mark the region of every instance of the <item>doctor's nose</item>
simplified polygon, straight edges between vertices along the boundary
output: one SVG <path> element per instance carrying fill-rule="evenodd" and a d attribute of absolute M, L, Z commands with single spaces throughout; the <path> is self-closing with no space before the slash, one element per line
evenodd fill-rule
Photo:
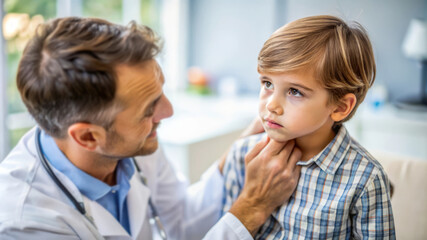
<path fill-rule="evenodd" d="M 284 111 L 283 112 L 283 108 L 278 98 L 273 95 L 268 99 L 266 106 L 266 107 L 268 111 L 277 115 L 282 115 Z"/>
<path fill-rule="evenodd" d="M 163 94 L 156 108 L 155 113 L 153 118 L 153 122 L 157 123 L 161 121 L 163 119 L 171 117 L 173 114 L 173 108 L 169 100 L 166 96 L 167 95 Z"/>

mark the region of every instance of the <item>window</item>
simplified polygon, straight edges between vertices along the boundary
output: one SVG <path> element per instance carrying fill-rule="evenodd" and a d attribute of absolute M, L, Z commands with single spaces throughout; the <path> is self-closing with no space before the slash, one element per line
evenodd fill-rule
<path fill-rule="evenodd" d="M 89 17 L 102 18 L 115 23 L 121 23 L 122 15 L 122 1 L 120 0 L 111 0 L 107 1 L 103 0 L 86 0 L 82 1 L 82 16 L 85 17 Z"/>
<path fill-rule="evenodd" d="M 6 55 L 5 68 L 7 73 L 6 78 L 6 90 L 7 102 L 6 115 L 6 124 L 8 128 L 8 137 L 7 141 L 9 146 L 13 147 L 27 130 L 33 126 L 33 122 L 26 112 L 25 107 L 21 100 L 19 93 L 17 89 L 15 80 L 18 64 L 27 41 L 32 37 L 37 25 L 48 19 L 55 17 L 56 11 L 56 0 L 40 0 L 36 1 L 30 0 L 4 0 L 4 6 L 5 14 L 3 18 L 3 36 L 5 40 L 5 51 Z"/>

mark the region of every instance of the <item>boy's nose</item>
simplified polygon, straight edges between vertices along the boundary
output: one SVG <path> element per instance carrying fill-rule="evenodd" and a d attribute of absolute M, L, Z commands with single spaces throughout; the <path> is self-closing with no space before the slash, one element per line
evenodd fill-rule
<path fill-rule="evenodd" d="M 278 98 L 273 95 L 269 99 L 266 106 L 268 111 L 277 115 L 282 115 L 283 113 L 283 108 Z"/>

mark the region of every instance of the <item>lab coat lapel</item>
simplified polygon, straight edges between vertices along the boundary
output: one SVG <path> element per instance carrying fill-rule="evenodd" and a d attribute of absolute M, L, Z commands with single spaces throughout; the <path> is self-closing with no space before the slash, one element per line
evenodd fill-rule
<path fill-rule="evenodd" d="M 140 235 L 142 229 L 149 229 L 150 225 L 148 221 L 145 220 L 147 216 L 148 204 L 148 200 L 150 196 L 150 191 L 147 186 L 143 185 L 139 178 L 138 172 L 135 172 L 130 181 L 131 186 L 127 197 L 128 213 L 130 225 L 132 235 L 136 240 Z M 147 234 L 148 234 L 152 231 L 145 233 L 145 230 L 143 234 Z M 146 224 L 144 228 L 141 227 Z"/>
<path fill-rule="evenodd" d="M 95 201 L 90 200 L 84 196 L 85 200 L 85 204 L 89 204 L 88 212 L 93 218 L 95 224 L 100 234 L 105 237 L 110 236 L 128 236 L 127 232 L 115 218 L 115 217 L 102 206 Z"/>
<path fill-rule="evenodd" d="M 150 190 L 144 185 L 143 185 L 139 179 L 138 173 L 135 173 L 132 177 L 130 181 L 131 186 L 127 196 L 128 213 L 131 231 L 131 234 L 134 239 L 140 239 L 137 237 L 148 234 L 151 240 L 151 230 L 145 232 L 141 232 L 142 229 L 150 229 L 150 225 L 148 221 L 145 221 L 147 215 L 148 205 L 148 201 L 150 194 Z M 109 236 L 128 236 L 128 234 L 118 221 L 101 205 L 84 197 L 86 202 L 89 206 L 88 212 L 92 216 L 97 227 L 102 236 L 106 237 Z M 143 228 L 141 227 L 146 224 L 148 225 Z"/>
<path fill-rule="evenodd" d="M 130 189 L 127 196 L 128 213 L 131 231 L 131 234 L 134 239 L 139 239 L 138 236 L 143 236 L 147 233 L 151 237 L 151 227 L 148 221 L 146 221 L 148 206 L 148 202 L 151 192 L 148 187 L 143 184 L 140 180 L 137 171 L 132 177 L 130 181 Z M 85 196 L 82 196 L 87 208 L 88 215 L 92 217 L 97 228 L 100 234 L 105 237 L 122 236 L 129 236 L 127 232 L 111 213 L 107 211 L 104 207 L 96 202 L 89 199 Z M 145 229 L 149 231 L 140 232 Z M 141 227 L 146 224 L 148 226 Z"/>

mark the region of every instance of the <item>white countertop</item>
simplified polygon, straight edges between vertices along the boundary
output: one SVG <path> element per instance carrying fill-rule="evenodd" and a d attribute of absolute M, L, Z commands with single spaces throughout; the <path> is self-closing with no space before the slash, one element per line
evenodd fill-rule
<path fill-rule="evenodd" d="M 158 131 L 160 141 L 165 143 L 180 144 L 189 144 L 211 138 L 234 131 L 244 129 L 252 120 L 257 115 L 258 109 L 258 96 L 244 96 L 223 98 L 216 96 L 200 96 L 185 94 L 176 94 L 171 96 L 168 96 L 174 108 L 174 114 L 171 118 L 163 120 Z"/>

